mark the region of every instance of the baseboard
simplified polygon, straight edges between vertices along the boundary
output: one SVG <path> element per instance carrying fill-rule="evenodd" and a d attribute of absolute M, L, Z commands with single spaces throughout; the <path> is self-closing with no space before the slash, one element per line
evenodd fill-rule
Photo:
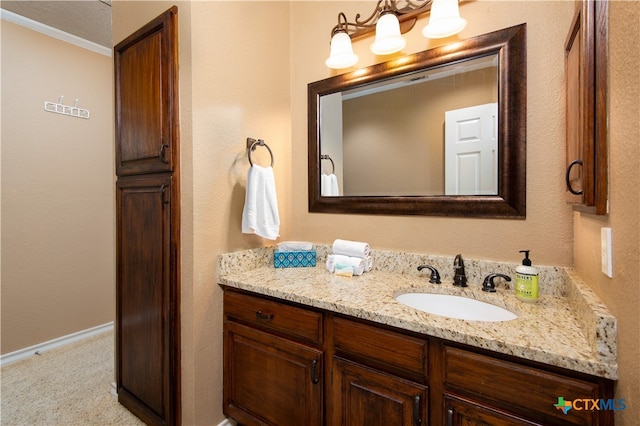
<path fill-rule="evenodd" d="M 218 426 L 236 426 L 236 423 L 232 420 L 228 419 L 224 419 L 221 423 L 220 422 Z"/>
<path fill-rule="evenodd" d="M 101 334 L 113 330 L 114 322 L 108 323 L 64 336 L 16 351 L 5 354 L 0 356 L 0 365 L 4 366 L 5 365 L 55 348 L 81 340 L 92 336 Z"/>

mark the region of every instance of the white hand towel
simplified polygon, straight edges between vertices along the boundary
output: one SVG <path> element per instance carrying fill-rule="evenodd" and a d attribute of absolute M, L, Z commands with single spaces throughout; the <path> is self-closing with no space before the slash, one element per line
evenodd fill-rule
<path fill-rule="evenodd" d="M 354 267 L 353 275 L 362 275 L 364 271 L 365 265 L 365 260 L 361 258 L 347 256 L 341 255 L 332 254 L 327 256 L 326 266 L 329 271 L 333 273 L 336 269 L 336 265 L 344 265 Z"/>
<path fill-rule="evenodd" d="M 341 195 L 340 194 L 338 184 L 338 180 L 336 175 L 335 174 L 331 174 L 330 177 L 330 183 L 332 195 L 337 196 Z"/>
<path fill-rule="evenodd" d="M 333 254 L 337 254 L 355 257 L 364 258 L 370 255 L 370 247 L 368 243 L 338 239 L 336 239 L 333 244 L 332 250 Z"/>
<path fill-rule="evenodd" d="M 274 176 L 272 167 L 263 167 L 255 164 L 249 168 L 247 176 L 247 185 L 242 220 L 242 233 L 255 234 L 266 239 L 275 240 L 279 235 L 279 227 L 280 223 L 279 216 Z"/>
<path fill-rule="evenodd" d="M 337 177 L 335 174 L 326 175 L 328 174 L 321 174 L 321 196 L 340 196 L 339 191 Z"/>

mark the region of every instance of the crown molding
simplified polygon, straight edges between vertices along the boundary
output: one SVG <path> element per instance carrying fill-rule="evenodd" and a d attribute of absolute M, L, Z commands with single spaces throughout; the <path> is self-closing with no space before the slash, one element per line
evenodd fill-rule
<path fill-rule="evenodd" d="M 43 34 L 97 53 L 110 57 L 112 56 L 112 49 L 87 40 L 55 28 L 30 19 L 15 13 L 8 11 L 4 9 L 0 9 L 0 15 L 2 20 L 5 20 Z"/>

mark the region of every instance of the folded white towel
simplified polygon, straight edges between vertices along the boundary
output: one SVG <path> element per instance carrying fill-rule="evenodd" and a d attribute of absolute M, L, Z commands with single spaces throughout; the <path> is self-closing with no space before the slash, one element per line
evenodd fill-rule
<path fill-rule="evenodd" d="M 337 177 L 335 174 L 326 175 L 328 174 L 321 174 L 321 196 L 340 196 Z"/>
<path fill-rule="evenodd" d="M 312 250 L 313 246 L 312 242 L 298 241 L 288 241 L 282 242 L 277 244 L 278 250 L 283 252 L 288 251 L 305 251 Z"/>
<path fill-rule="evenodd" d="M 332 250 L 333 254 L 338 254 L 348 256 L 363 258 L 369 256 L 370 252 L 370 247 L 368 243 L 338 239 L 336 239 L 333 244 Z"/>
<path fill-rule="evenodd" d="M 365 260 L 361 258 L 341 255 L 332 254 L 327 256 L 326 266 L 329 271 L 333 273 L 336 269 L 336 265 L 342 265 L 349 266 L 353 267 L 353 274 L 358 276 L 363 274 L 365 267 Z"/>
<path fill-rule="evenodd" d="M 369 272 L 372 270 L 373 264 L 373 260 L 371 256 L 367 256 L 364 258 L 365 264 L 364 272 Z"/>
<path fill-rule="evenodd" d="M 255 164 L 249 168 L 247 176 L 247 185 L 242 220 L 242 233 L 255 234 L 266 239 L 275 240 L 279 235 L 279 227 L 280 223 L 278 209 L 274 176 L 272 167 L 263 167 Z"/>

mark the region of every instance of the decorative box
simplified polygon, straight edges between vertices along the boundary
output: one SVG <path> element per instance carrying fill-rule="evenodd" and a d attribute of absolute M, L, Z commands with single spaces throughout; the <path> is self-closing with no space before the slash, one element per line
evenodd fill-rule
<path fill-rule="evenodd" d="M 307 267 L 316 267 L 316 250 L 294 251 L 284 251 L 274 250 L 274 264 L 275 268 L 284 268 Z"/>

